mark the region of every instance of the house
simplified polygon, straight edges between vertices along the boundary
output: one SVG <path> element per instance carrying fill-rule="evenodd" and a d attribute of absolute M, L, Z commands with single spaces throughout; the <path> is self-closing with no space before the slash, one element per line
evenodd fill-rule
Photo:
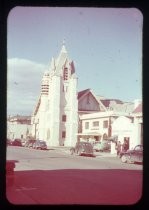
<path fill-rule="evenodd" d="M 100 100 L 97 100 L 97 97 L 96 97 L 91 89 L 88 89 L 78 92 L 78 114 L 80 115 L 85 114 L 92 113 L 100 111 L 106 111 L 106 108 Z"/>
<path fill-rule="evenodd" d="M 78 93 L 78 133 L 81 133 L 82 131 L 82 125 L 81 116 L 85 114 L 87 114 L 106 111 L 106 107 L 102 104 L 100 100 L 96 99 L 98 98 L 96 97 L 91 89 L 86 89 L 84 90 L 83 90 L 79 92 Z"/>
<path fill-rule="evenodd" d="M 119 116 L 121 117 L 119 117 L 113 122 L 112 127 L 112 135 L 116 135 L 118 139 L 121 143 L 122 145 L 126 139 L 127 140 L 129 148 L 132 148 L 133 147 L 135 143 L 133 142 L 135 141 L 134 136 L 134 128 L 133 117 Z"/>
<path fill-rule="evenodd" d="M 134 133 L 135 145 L 139 144 L 143 144 L 143 116 L 142 111 L 143 113 L 142 106 L 142 102 L 140 102 L 133 111 L 132 114 L 132 115 L 134 118 Z"/>
<path fill-rule="evenodd" d="M 131 117 L 128 117 L 122 116 L 116 119 L 112 126 L 112 135 L 116 135 L 118 136 L 118 140 L 123 144 L 125 139 L 127 139 L 129 145 L 129 149 L 133 148 L 137 145 L 139 144 L 143 144 L 143 127 L 142 110 L 142 103 L 140 102 L 137 106 L 134 102 L 135 109 L 132 112 L 130 116 Z"/>
<path fill-rule="evenodd" d="M 31 117 L 29 116 L 24 116 L 16 115 L 18 116 L 9 117 L 7 120 L 7 138 L 12 139 L 12 140 L 16 138 L 21 139 L 25 139 L 30 135 L 31 129 Z"/>
<path fill-rule="evenodd" d="M 81 115 L 80 117 L 82 124 L 82 133 L 78 133 L 78 136 L 84 138 L 91 138 L 96 140 L 97 141 L 101 141 L 104 139 L 106 139 L 117 135 L 113 134 L 112 127 L 112 125 L 117 118 L 124 115 L 129 116 L 127 113 L 113 111 L 113 110 L 111 111 L 106 111 L 98 112 L 87 114 Z"/>
<path fill-rule="evenodd" d="M 119 100 L 113 99 L 105 99 L 101 98 L 99 102 L 103 104 L 104 109 L 100 110 L 99 108 L 97 112 L 96 112 L 85 114 L 80 115 L 81 127 L 83 129 L 80 129 L 77 135 L 78 135 L 78 139 L 81 140 L 101 141 L 106 138 L 112 138 L 110 139 L 120 140 L 123 145 L 125 139 L 126 140 L 127 140 L 129 144 L 129 148 L 133 148 L 135 145 L 144 143 L 143 142 L 142 137 L 143 128 L 142 130 L 142 103 L 140 104 L 136 103 L 136 99 L 133 103 L 123 102 Z M 116 153 L 117 152 L 113 149 L 112 153 Z"/>

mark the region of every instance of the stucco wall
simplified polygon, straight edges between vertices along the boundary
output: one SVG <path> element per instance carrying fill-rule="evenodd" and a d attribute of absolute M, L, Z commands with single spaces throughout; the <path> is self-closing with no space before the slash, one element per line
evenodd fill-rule
<path fill-rule="evenodd" d="M 21 135 L 24 139 L 28 136 L 26 135 L 30 133 L 31 125 L 23 124 L 16 124 L 8 123 L 7 136 L 8 138 L 13 139 L 17 138 L 21 139 Z"/>
<path fill-rule="evenodd" d="M 134 124 L 130 121 L 132 120 L 128 118 L 123 116 L 118 117 L 113 123 L 112 126 L 112 134 L 113 136 L 116 135 L 118 136 L 118 140 L 122 143 L 124 143 L 124 138 L 127 137 L 129 138 L 129 148 L 132 148 L 133 147 L 135 143 L 134 140 L 135 142 L 134 135 Z"/>

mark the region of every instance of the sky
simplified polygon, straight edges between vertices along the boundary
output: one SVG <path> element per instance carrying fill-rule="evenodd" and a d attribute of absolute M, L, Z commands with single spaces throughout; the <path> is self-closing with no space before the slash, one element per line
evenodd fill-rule
<path fill-rule="evenodd" d="M 78 79 L 78 84 L 77 91 L 81 91 L 90 88 L 95 95 L 99 95 L 111 99 L 118 99 L 127 102 L 132 102 L 136 99 L 142 99 L 142 39 L 143 17 L 142 13 L 136 8 L 112 8 L 58 7 L 14 7 L 9 13 L 7 20 L 7 115 L 32 115 L 39 96 L 41 87 L 41 81 L 43 74 L 49 67 L 52 57 L 57 58 L 62 47 L 63 40 L 65 40 L 65 46 L 70 58 L 74 61 L 76 72 Z"/>

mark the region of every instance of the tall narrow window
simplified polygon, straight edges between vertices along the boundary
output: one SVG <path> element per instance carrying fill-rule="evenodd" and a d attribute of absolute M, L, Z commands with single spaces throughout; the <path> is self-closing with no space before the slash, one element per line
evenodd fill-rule
<path fill-rule="evenodd" d="M 62 131 L 62 138 L 66 138 L 66 131 Z"/>
<path fill-rule="evenodd" d="M 63 75 L 64 80 L 68 80 L 68 68 L 64 68 Z"/>
<path fill-rule="evenodd" d="M 66 122 L 66 115 L 62 115 L 62 122 Z"/>

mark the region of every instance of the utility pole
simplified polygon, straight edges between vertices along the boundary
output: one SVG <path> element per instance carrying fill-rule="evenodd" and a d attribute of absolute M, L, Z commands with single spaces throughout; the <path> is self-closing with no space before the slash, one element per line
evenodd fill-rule
<path fill-rule="evenodd" d="M 108 133 L 108 137 L 111 137 L 112 131 L 111 120 L 111 116 L 109 116 L 109 120 Z"/>
<path fill-rule="evenodd" d="M 34 122 L 35 126 L 35 140 L 36 138 L 37 126 L 38 123 L 39 125 L 39 118 L 37 122 Z"/>

